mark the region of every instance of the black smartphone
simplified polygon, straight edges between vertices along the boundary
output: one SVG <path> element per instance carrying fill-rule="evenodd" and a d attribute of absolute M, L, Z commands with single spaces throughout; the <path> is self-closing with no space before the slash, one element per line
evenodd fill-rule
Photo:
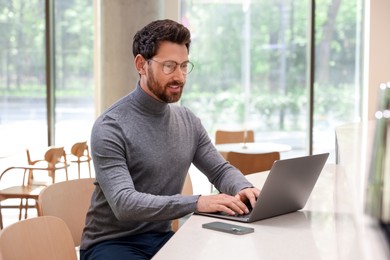
<path fill-rule="evenodd" d="M 202 224 L 202 227 L 208 229 L 224 232 L 237 235 L 241 235 L 250 233 L 254 232 L 254 228 L 246 227 L 232 224 L 221 222 L 215 221 L 217 222 L 212 222 L 204 224 Z"/>

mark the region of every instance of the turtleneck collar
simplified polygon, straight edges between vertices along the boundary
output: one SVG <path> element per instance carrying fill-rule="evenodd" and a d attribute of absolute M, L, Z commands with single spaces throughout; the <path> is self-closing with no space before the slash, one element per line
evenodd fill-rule
<path fill-rule="evenodd" d="M 135 90 L 134 89 L 133 95 L 135 100 L 145 112 L 148 112 L 152 114 L 164 114 L 168 108 L 169 104 L 158 100 L 152 97 L 144 91 L 141 87 L 138 81 L 138 83 Z"/>

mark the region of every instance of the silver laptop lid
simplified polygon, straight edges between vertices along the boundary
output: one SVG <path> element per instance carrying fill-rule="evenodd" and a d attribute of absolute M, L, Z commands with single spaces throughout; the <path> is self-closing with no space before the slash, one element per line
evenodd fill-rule
<path fill-rule="evenodd" d="M 265 182 L 255 206 L 255 207 L 250 216 L 249 222 L 271 217 L 296 211 L 304 207 L 311 193 L 329 155 L 328 153 L 313 155 L 275 161 Z"/>

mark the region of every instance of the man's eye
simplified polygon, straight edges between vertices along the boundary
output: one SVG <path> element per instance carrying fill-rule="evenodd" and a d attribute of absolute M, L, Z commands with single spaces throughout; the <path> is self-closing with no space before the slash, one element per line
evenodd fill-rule
<path fill-rule="evenodd" d="M 173 69 L 176 65 L 176 64 L 171 63 L 168 63 L 164 64 L 165 67 L 169 69 Z"/>

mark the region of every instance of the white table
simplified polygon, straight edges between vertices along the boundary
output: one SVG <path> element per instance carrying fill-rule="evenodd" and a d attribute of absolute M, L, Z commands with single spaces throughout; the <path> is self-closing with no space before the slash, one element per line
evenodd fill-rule
<path fill-rule="evenodd" d="M 235 152 L 248 153 L 262 153 L 275 152 L 273 151 L 280 152 L 286 152 L 291 150 L 291 146 L 283 144 L 274 143 L 262 142 L 255 142 L 253 143 L 235 143 L 219 144 L 215 145 L 216 148 L 219 152 L 224 153 L 231 152 L 231 151 Z"/>
<path fill-rule="evenodd" d="M 352 259 L 357 260 L 380 260 L 389 259 L 390 253 L 389 247 L 383 234 L 378 228 L 378 224 L 357 210 L 356 202 L 342 166 L 326 165 L 304 209 L 301 211 L 248 224 L 244 224 L 202 216 L 194 215 L 189 218 L 179 230 L 155 256 L 154 260 L 170 260 L 228 259 L 243 259 L 247 260 L 262 259 L 282 259 L 313 260 L 317 259 L 336 260 Z M 241 236 L 203 229 L 201 224 L 214 221 L 222 221 L 255 228 L 255 232 Z M 261 188 L 268 173 L 258 173 L 246 176 L 252 183 Z"/>

